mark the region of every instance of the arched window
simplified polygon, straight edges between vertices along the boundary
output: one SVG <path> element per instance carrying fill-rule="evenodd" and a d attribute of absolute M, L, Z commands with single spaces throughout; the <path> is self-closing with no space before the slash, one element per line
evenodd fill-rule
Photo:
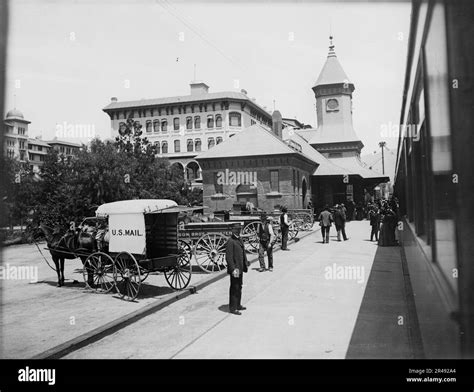
<path fill-rule="evenodd" d="M 216 115 L 215 120 L 215 124 L 217 128 L 221 128 L 222 126 L 222 116 L 220 115 Z"/>
<path fill-rule="evenodd" d="M 163 141 L 162 144 L 162 152 L 163 154 L 167 154 L 168 152 L 168 145 L 167 141 Z"/>
<path fill-rule="evenodd" d="M 210 114 L 207 118 L 207 128 L 214 128 L 214 117 L 211 115 Z"/>
<path fill-rule="evenodd" d="M 201 123 L 200 116 L 196 116 L 194 119 L 194 128 L 196 129 L 200 129 L 201 127 Z"/>
<path fill-rule="evenodd" d="M 179 131 L 179 127 L 180 123 L 179 118 L 174 118 L 173 122 L 174 128 L 175 131 Z"/>
<path fill-rule="evenodd" d="M 180 152 L 180 140 L 175 140 L 174 143 L 174 152 Z"/>
<path fill-rule="evenodd" d="M 159 120 L 155 120 L 153 123 L 153 131 L 155 132 L 159 132 L 160 126 L 160 124 Z"/>
<path fill-rule="evenodd" d="M 201 138 L 200 140 L 199 138 L 195 140 L 195 151 L 201 151 Z"/>
<path fill-rule="evenodd" d="M 154 143 L 156 148 L 156 153 L 159 154 L 160 154 L 161 150 L 160 152 L 160 143 L 161 142 L 157 141 Z"/>
<path fill-rule="evenodd" d="M 188 129 L 188 130 L 192 129 L 192 117 L 187 117 L 186 120 L 186 129 Z"/>
<path fill-rule="evenodd" d="M 188 139 L 187 142 L 187 152 L 192 152 L 193 150 L 193 141 L 192 139 Z"/>
<path fill-rule="evenodd" d="M 162 130 L 162 132 L 167 132 L 167 120 L 162 120 L 161 126 Z"/>
<path fill-rule="evenodd" d="M 152 132 L 152 123 L 149 119 L 147 122 L 146 120 L 146 132 Z"/>
<path fill-rule="evenodd" d="M 209 137 L 211 138 L 208 138 L 208 149 L 212 148 L 215 144 L 215 141 L 213 137 Z"/>
<path fill-rule="evenodd" d="M 229 113 L 229 125 L 232 126 L 237 127 L 241 127 L 241 114 L 237 112 L 233 112 Z"/>
<path fill-rule="evenodd" d="M 219 144 L 223 141 L 223 138 L 221 137 L 217 137 L 216 139 L 216 143 Z"/>

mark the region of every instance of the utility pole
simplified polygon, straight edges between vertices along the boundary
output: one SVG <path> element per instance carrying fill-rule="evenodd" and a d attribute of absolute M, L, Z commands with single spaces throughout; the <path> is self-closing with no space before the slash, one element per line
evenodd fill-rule
<path fill-rule="evenodd" d="M 381 147 L 382 153 L 382 174 L 385 174 L 384 169 L 384 148 L 386 144 L 386 142 L 382 141 L 383 142 L 379 142 L 379 147 Z"/>

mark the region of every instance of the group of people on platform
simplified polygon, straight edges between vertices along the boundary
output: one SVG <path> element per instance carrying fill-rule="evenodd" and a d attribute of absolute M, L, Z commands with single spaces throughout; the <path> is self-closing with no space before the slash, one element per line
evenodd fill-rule
<path fill-rule="evenodd" d="M 230 276 L 229 303 L 229 311 L 234 314 L 240 315 L 242 310 L 246 309 L 241 303 L 243 273 L 248 271 L 249 264 L 243 242 L 240 236 L 240 227 L 234 226 L 232 230 L 232 235 L 228 241 L 226 247 L 227 272 Z M 398 220 L 398 202 L 395 197 L 388 200 L 380 200 L 368 204 L 357 211 L 363 211 L 365 215 L 362 219 L 367 218 L 370 222 L 371 229 L 370 241 L 376 240 L 380 246 L 390 246 L 397 245 L 395 233 Z M 344 227 L 349 217 L 354 218 L 355 211 L 341 203 L 336 205 L 331 209 L 327 204 L 318 217 L 324 244 L 329 243 L 330 226 L 334 223 L 337 233 L 337 240 L 341 242 L 341 236 L 344 241 L 349 240 Z M 277 236 L 273 227 L 273 218 L 265 213 L 260 216 L 261 222 L 258 233 L 259 243 L 258 255 L 259 265 L 258 272 L 273 271 L 273 248 L 277 240 Z M 281 249 L 287 251 L 288 234 L 290 225 L 287 207 L 282 207 L 279 219 L 282 241 Z M 268 268 L 265 267 L 265 253 L 268 259 Z M 313 209 L 312 204 L 308 203 L 308 209 Z M 351 200 L 349 206 L 356 206 Z"/>

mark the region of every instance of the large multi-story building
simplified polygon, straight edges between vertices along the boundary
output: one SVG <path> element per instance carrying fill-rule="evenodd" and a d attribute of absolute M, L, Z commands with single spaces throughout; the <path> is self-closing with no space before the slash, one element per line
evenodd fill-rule
<path fill-rule="evenodd" d="M 4 153 L 6 157 L 18 159 L 21 162 L 25 162 L 29 159 L 27 154 L 28 146 L 28 126 L 30 122 L 26 120 L 21 112 L 15 108 L 7 113 L 6 117 L 4 120 L 4 135 L 5 139 L 4 144 Z"/>
<path fill-rule="evenodd" d="M 23 163 L 28 163 L 34 172 L 39 172 L 42 165 L 48 152 L 51 148 L 56 149 L 58 153 L 67 156 L 74 156 L 82 146 L 76 143 L 60 140 L 56 138 L 51 141 L 43 141 L 41 137 L 29 138 L 28 133 L 28 126 L 31 122 L 26 120 L 21 112 L 15 108 L 7 113 L 4 123 L 4 155 L 10 158 L 16 159 Z"/>
<path fill-rule="evenodd" d="M 51 147 L 47 142 L 43 141 L 39 136 L 35 138 L 28 138 L 28 159 L 31 169 L 35 172 L 39 172 L 41 167 L 44 163 L 45 157 L 48 153 Z"/>
<path fill-rule="evenodd" d="M 246 90 L 209 93 L 209 86 L 202 82 L 192 82 L 190 95 L 134 101 L 118 102 L 117 98 L 112 98 L 111 103 L 102 110 L 110 116 L 113 136 L 117 136 L 124 127 L 126 120 L 130 117 L 141 123 L 144 136 L 157 145 L 160 156 L 169 158 L 172 163 L 177 165 L 185 172 L 185 178 L 196 186 L 201 183 L 201 169 L 195 158 L 201 151 L 206 151 L 244 129 L 254 124 L 260 124 L 271 127 L 272 121 L 271 114 L 256 103 L 254 99 L 248 97 Z"/>

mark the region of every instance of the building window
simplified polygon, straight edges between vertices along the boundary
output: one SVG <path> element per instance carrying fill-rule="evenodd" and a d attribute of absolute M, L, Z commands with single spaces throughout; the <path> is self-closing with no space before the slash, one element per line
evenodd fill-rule
<path fill-rule="evenodd" d="M 241 114 L 237 112 L 233 112 L 229 114 L 229 120 L 230 126 L 239 127 L 241 127 Z"/>
<path fill-rule="evenodd" d="M 14 150 L 8 149 L 7 154 L 9 158 L 14 158 Z"/>
<path fill-rule="evenodd" d="M 207 128 L 214 128 L 214 119 L 212 115 L 209 115 L 207 119 Z"/>
<path fill-rule="evenodd" d="M 196 139 L 195 142 L 195 151 L 198 152 L 196 151 L 201 151 L 201 139 Z"/>
<path fill-rule="evenodd" d="M 163 120 L 161 124 L 162 132 L 167 132 L 167 120 Z"/>
<path fill-rule="evenodd" d="M 186 129 L 188 129 L 188 130 L 192 129 L 192 117 L 187 117 L 186 120 Z"/>
<path fill-rule="evenodd" d="M 119 125 L 119 133 L 122 134 L 125 132 L 126 126 L 124 122 L 121 122 Z"/>
<path fill-rule="evenodd" d="M 196 116 L 194 119 L 194 128 L 196 129 L 200 129 L 201 127 L 201 123 L 200 116 Z"/>
<path fill-rule="evenodd" d="M 270 185 L 271 191 L 279 192 L 279 174 L 278 170 L 270 170 Z"/>
<path fill-rule="evenodd" d="M 42 151 L 42 146 L 37 146 L 37 151 Z"/>
<path fill-rule="evenodd" d="M 155 132 L 159 132 L 160 126 L 160 122 L 157 120 L 156 119 L 153 123 L 153 131 Z"/>
<path fill-rule="evenodd" d="M 215 144 L 215 139 L 211 137 L 209 138 L 208 139 L 208 149 L 212 148 Z"/>
<path fill-rule="evenodd" d="M 174 129 L 175 131 L 179 131 L 179 129 L 180 123 L 179 118 L 174 118 L 173 123 Z"/>
<path fill-rule="evenodd" d="M 174 143 L 174 152 L 180 152 L 180 140 L 175 140 Z"/>
<path fill-rule="evenodd" d="M 216 143 L 219 144 L 223 141 L 223 138 L 221 137 L 217 137 L 216 139 Z"/>
<path fill-rule="evenodd" d="M 154 144 L 156 149 L 156 153 L 159 154 L 160 154 L 160 142 L 158 141 L 157 140 Z"/>
<path fill-rule="evenodd" d="M 256 123 L 256 121 L 252 119 L 251 121 L 251 125 L 257 124 Z"/>
<path fill-rule="evenodd" d="M 168 145 L 167 141 L 163 141 L 162 144 L 162 152 L 163 154 L 167 154 L 168 152 Z"/>
<path fill-rule="evenodd" d="M 146 123 L 146 132 L 152 132 L 152 123 L 149 119 Z"/>
<path fill-rule="evenodd" d="M 193 141 L 192 139 L 188 139 L 187 142 L 187 152 L 192 152 L 193 150 Z"/>
<path fill-rule="evenodd" d="M 71 149 L 72 148 L 68 147 L 66 149 L 66 154 L 69 154 L 67 155 L 71 154 Z"/>
<path fill-rule="evenodd" d="M 222 116 L 220 115 L 216 115 L 215 120 L 216 129 L 217 128 L 221 128 L 222 126 Z"/>

